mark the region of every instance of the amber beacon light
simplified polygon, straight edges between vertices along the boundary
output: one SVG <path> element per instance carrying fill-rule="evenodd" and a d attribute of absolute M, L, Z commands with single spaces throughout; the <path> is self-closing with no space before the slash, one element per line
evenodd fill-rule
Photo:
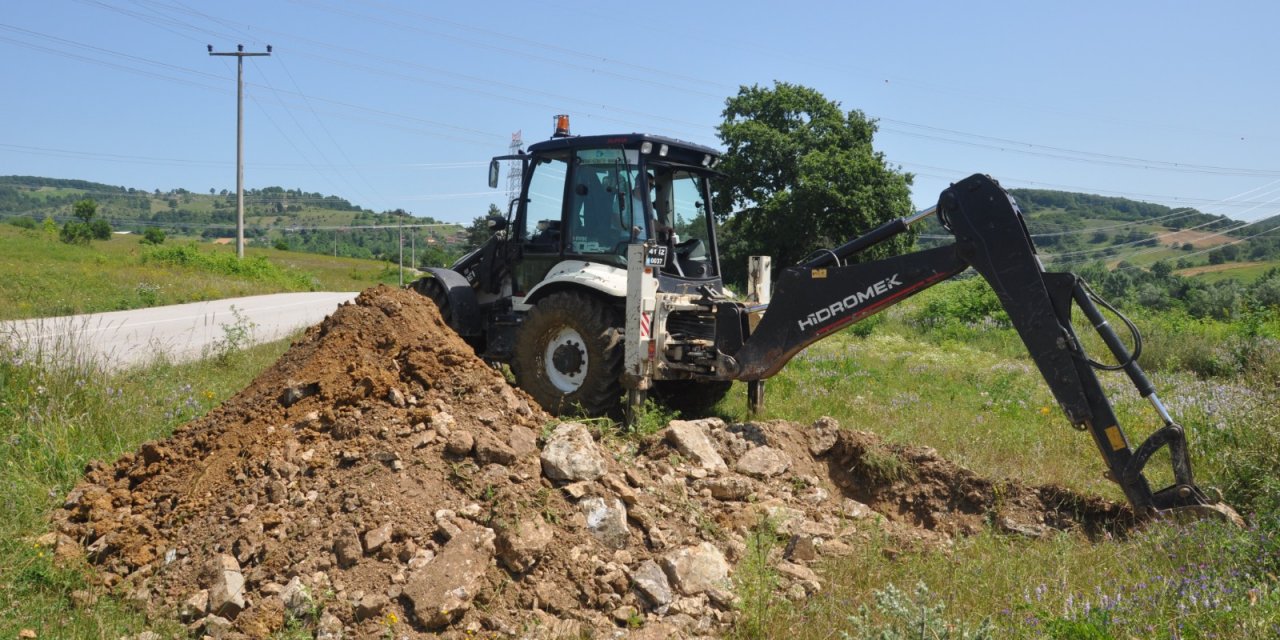
<path fill-rule="evenodd" d="M 555 128 L 553 136 L 558 138 L 563 137 L 569 137 L 570 133 L 569 116 L 566 114 L 562 114 L 554 116 L 554 122 Z"/>

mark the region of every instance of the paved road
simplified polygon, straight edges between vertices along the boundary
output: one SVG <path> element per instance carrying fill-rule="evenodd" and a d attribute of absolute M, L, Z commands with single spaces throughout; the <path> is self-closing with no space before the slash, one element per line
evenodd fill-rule
<path fill-rule="evenodd" d="M 164 353 L 176 362 L 194 359 L 226 342 L 229 334 L 243 328 L 247 342 L 256 344 L 281 338 L 300 328 L 316 324 L 342 304 L 355 298 L 355 292 L 319 292 L 264 295 L 134 310 L 0 323 L 0 336 L 16 348 L 30 354 L 38 349 L 60 358 L 77 352 L 93 354 L 110 367 L 121 368 L 146 362 Z"/>

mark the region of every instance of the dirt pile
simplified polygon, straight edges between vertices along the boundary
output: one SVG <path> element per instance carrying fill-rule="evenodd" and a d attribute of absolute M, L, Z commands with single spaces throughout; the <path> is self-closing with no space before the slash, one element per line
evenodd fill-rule
<path fill-rule="evenodd" d="M 942 460 L 929 449 L 886 446 L 871 434 L 843 430 L 831 419 L 807 426 L 783 422 L 727 424 L 720 420 L 678 421 L 639 445 L 599 436 L 580 423 L 557 423 L 473 354 L 425 298 L 410 292 L 378 286 L 317 325 L 244 391 L 165 441 L 148 443 L 110 465 L 93 464 L 55 517 L 59 554 L 83 555 L 100 570 L 101 581 L 161 615 L 179 617 L 196 636 L 265 638 L 289 624 L 323 637 L 408 637 L 680 637 L 719 636 L 736 621 L 733 566 L 745 556 L 750 532 L 765 522 L 789 543 L 775 561 L 788 597 L 804 598 L 823 586 L 809 565 L 825 557 L 845 555 L 875 528 L 904 545 L 941 544 L 993 522 L 1010 532 L 1038 536 L 1052 529 L 1096 530 L 1125 518 L 1124 508 L 1057 489 L 998 485 Z"/>

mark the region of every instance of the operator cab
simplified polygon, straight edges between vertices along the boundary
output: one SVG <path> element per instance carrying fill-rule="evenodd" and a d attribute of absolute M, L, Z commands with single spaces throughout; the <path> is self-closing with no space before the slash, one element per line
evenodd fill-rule
<path fill-rule="evenodd" d="M 490 165 L 490 186 L 496 185 L 498 161 L 519 159 L 523 164 L 523 188 L 510 216 L 510 238 L 520 249 L 514 274 L 517 295 L 539 283 L 555 265 L 567 260 L 580 260 L 625 269 L 628 245 L 639 243 L 665 248 L 666 264 L 659 272 L 659 289 L 664 291 L 694 293 L 705 286 L 718 293 L 722 288 L 710 200 L 710 178 L 718 153 L 713 149 L 659 136 L 632 134 L 575 137 L 568 135 L 567 120 L 552 139 L 531 145 L 525 155 L 496 157 Z"/>

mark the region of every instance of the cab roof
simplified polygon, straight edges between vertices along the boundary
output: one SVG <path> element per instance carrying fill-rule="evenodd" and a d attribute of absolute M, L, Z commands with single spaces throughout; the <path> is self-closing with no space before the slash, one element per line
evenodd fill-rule
<path fill-rule="evenodd" d="M 659 145 L 668 144 L 669 152 L 668 157 L 675 156 L 675 160 L 679 162 L 692 155 L 709 155 L 714 159 L 720 156 L 721 152 L 712 148 L 667 137 L 640 133 L 559 137 L 531 144 L 528 148 L 528 153 L 532 154 L 586 148 L 616 147 L 639 148 L 643 142 L 651 142 L 654 146 L 653 157 L 657 157 Z M 688 164 L 697 164 L 700 162 L 691 162 Z"/>

